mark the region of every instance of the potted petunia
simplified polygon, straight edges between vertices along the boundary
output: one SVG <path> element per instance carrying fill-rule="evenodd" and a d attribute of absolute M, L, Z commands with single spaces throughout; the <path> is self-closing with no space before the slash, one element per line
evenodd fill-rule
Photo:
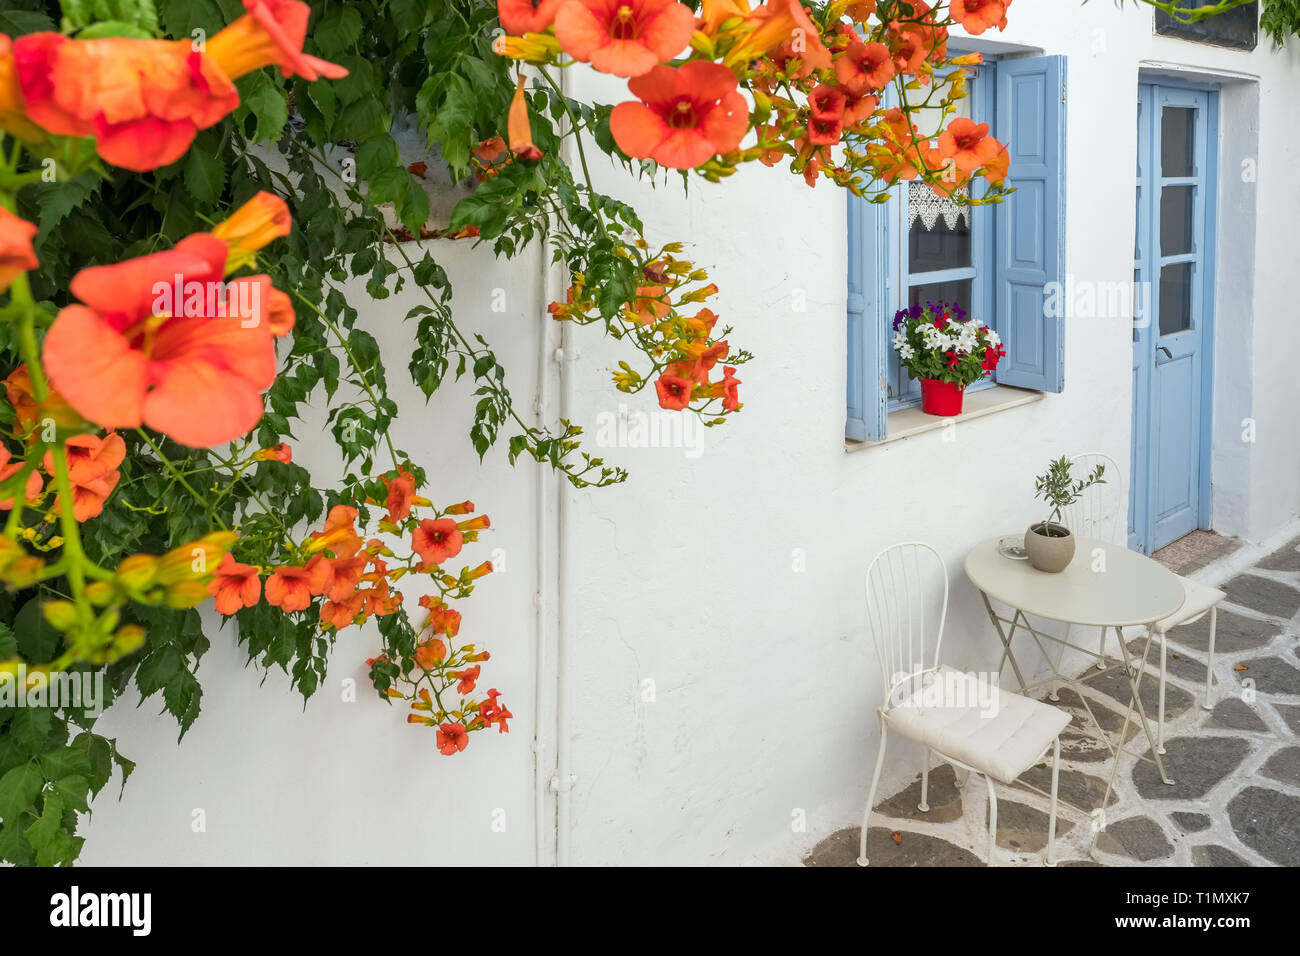
<path fill-rule="evenodd" d="M 896 313 L 893 324 L 893 345 L 910 377 L 921 380 L 922 411 L 937 416 L 955 416 L 961 413 L 965 388 L 995 370 L 1005 351 L 997 332 L 968 317 L 964 309 L 956 303 L 918 303 Z"/>
<path fill-rule="evenodd" d="M 1077 479 L 1072 477 L 1070 460 L 1063 456 L 1050 462 L 1046 471 L 1035 479 L 1035 499 L 1042 498 L 1051 508 L 1047 518 L 1030 526 L 1025 533 L 1024 544 L 1029 562 L 1036 569 L 1051 573 L 1061 572 L 1070 564 L 1075 552 L 1075 540 L 1069 529 L 1060 523 L 1063 509 L 1075 503 L 1085 490 L 1096 484 L 1104 484 L 1104 465 L 1099 464 L 1085 477 Z"/>

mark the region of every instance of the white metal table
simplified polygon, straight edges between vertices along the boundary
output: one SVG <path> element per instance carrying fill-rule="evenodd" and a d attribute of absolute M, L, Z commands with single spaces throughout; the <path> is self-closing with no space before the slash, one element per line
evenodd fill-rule
<path fill-rule="evenodd" d="M 1183 605 L 1185 590 L 1177 577 L 1157 562 L 1121 546 L 1088 537 L 1077 538 L 1075 557 L 1062 573 L 1044 573 L 1032 567 L 1028 561 L 1005 557 L 997 548 L 1007 534 L 985 540 L 970 551 L 965 560 L 965 573 L 982 595 L 984 605 L 1004 647 L 998 673 L 1009 662 L 1023 692 L 1029 689 L 1010 644 L 1018 629 L 1030 633 L 1052 669 L 1052 677 L 1043 682 L 1065 683 L 1079 689 L 1080 681 L 1060 673 L 1043 642 L 1048 641 L 1095 657 L 1104 671 L 1109 670 L 1103 653 L 1069 642 L 1070 631 L 1063 638 L 1041 632 L 1029 624 L 1028 615 L 1074 625 L 1114 629 L 1122 657 L 1121 666 L 1129 682 L 1131 697 L 1116 746 L 1112 745 L 1082 693 L 1078 693 L 1100 737 L 1113 756 L 1107 788 L 1100 805 L 1104 814 L 1135 708 L 1151 749 L 1151 757 L 1137 756 L 1154 761 L 1163 783 L 1172 784 L 1161 760 L 1162 745 L 1156 739 L 1140 696 L 1140 681 L 1144 673 L 1153 634 L 1152 624 L 1175 613 Z M 1146 625 L 1147 632 L 1140 656 L 1130 654 L 1122 628 Z M 989 599 L 1009 605 L 1015 614 L 1009 619 L 998 615 Z"/>

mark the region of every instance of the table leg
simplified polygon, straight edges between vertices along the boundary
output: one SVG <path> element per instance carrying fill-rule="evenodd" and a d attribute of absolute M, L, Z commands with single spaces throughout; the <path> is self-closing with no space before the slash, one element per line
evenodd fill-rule
<path fill-rule="evenodd" d="M 1162 780 L 1166 785 L 1173 785 L 1174 781 L 1169 778 L 1164 767 L 1159 746 L 1150 726 L 1150 721 L 1140 696 L 1140 685 L 1148 655 L 1153 633 L 1149 628 L 1142 649 L 1142 653 L 1138 663 L 1134 664 L 1124 641 L 1122 628 L 1115 627 L 1116 636 L 1119 641 L 1124 658 L 1126 672 L 1129 678 L 1132 697 L 1132 704 L 1136 705 L 1147 740 L 1152 752 L 1152 756 Z M 1120 749 L 1123 749 L 1124 741 L 1120 740 Z"/>
<path fill-rule="evenodd" d="M 1136 697 L 1135 691 L 1129 702 L 1119 734 L 1118 743 L 1112 750 L 1113 755 L 1111 771 L 1109 775 L 1107 785 L 1100 804 L 1100 812 L 1101 826 L 1094 830 L 1088 853 L 1095 858 L 1095 851 L 1096 841 L 1105 824 L 1108 800 L 1113 790 L 1118 767 L 1119 760 L 1124 750 L 1128 729 L 1132 719 Z M 1122 634 L 1118 634 L 1121 647 L 1124 647 Z M 1102 628 L 1102 642 L 1104 643 L 1106 629 Z M 1127 672 L 1127 652 L 1123 651 L 1126 658 L 1126 674 Z"/>
<path fill-rule="evenodd" d="M 1158 692 L 1157 748 L 1155 752 L 1163 756 L 1166 752 L 1163 739 L 1165 720 L 1166 674 L 1166 643 L 1165 636 L 1160 634 L 1160 674 Z M 1154 625 L 1149 625 L 1149 632 Z"/>
<path fill-rule="evenodd" d="M 1004 632 L 1001 622 L 991 605 L 987 595 L 981 591 L 981 596 L 988 615 L 996 630 L 1003 647 L 1003 651 L 998 670 L 999 676 L 1005 663 L 1009 660 L 1021 690 L 1025 687 L 1025 681 L 1011 648 L 1011 637 L 1014 633 L 1015 626 L 1014 621 L 1018 620 L 1021 612 L 1017 610 L 1013 623 L 1011 634 Z"/>

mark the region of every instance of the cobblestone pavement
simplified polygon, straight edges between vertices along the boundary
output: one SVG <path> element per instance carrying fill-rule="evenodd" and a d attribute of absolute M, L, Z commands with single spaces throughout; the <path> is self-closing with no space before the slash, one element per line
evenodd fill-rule
<path fill-rule="evenodd" d="M 1300 538 L 1220 585 L 1229 595 L 1219 608 L 1211 712 L 1202 708 L 1209 618 L 1171 631 L 1167 664 L 1165 764 L 1173 785 L 1162 784 L 1153 764 L 1123 755 L 1094 858 L 1088 852 L 1110 766 L 1106 748 L 1087 734 L 1083 704 L 1072 689 L 1063 688 L 1056 703 L 1076 718 L 1062 736 L 1057 856 L 1059 865 L 1300 866 Z M 930 773 L 929 812 L 918 811 L 920 779 L 877 805 L 867 845 L 872 866 L 983 865 L 988 853 L 987 790 L 977 774 L 959 791 L 951 766 L 939 763 Z M 1025 773 L 1013 788 L 997 784 L 998 826 L 994 865 L 1040 865 L 1046 841 L 1048 799 L 1019 785 L 1020 780 L 1047 791 L 1050 785 L 1050 760 Z M 1117 732 L 1128 702 L 1128 684 L 1118 669 L 1089 682 L 1083 691 L 1102 727 Z M 860 829 L 852 826 L 832 834 L 812 850 L 803 863 L 816 866 L 855 866 Z M 1143 679 L 1142 697 L 1154 724 L 1157 679 Z M 1130 732 L 1130 749 L 1150 755 L 1140 728 Z M 1158 648 L 1153 642 L 1149 659 L 1158 675 Z"/>

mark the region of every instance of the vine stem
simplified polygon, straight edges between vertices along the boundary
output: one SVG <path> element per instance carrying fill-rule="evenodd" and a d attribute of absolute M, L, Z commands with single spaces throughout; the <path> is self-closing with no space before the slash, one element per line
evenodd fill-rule
<path fill-rule="evenodd" d="M 213 512 L 211 507 L 203 495 L 196 491 L 184 476 L 149 436 L 143 428 L 137 428 L 136 432 L 154 452 L 161 462 L 179 483 L 203 506 L 213 520 L 217 522 L 223 530 L 229 530 L 221 518 Z"/>
<path fill-rule="evenodd" d="M 319 316 L 339 342 L 356 374 L 361 385 L 378 413 L 380 410 L 379 399 L 361 368 L 345 337 L 335 323 L 316 305 L 295 288 L 294 296 Z M 391 439 L 388 428 L 384 428 L 383 436 L 395 468 L 400 468 L 400 460 Z"/>
<path fill-rule="evenodd" d="M 54 477 L 59 499 L 59 518 L 63 539 L 63 554 L 60 562 L 71 586 L 79 624 L 89 625 L 93 617 L 88 603 L 83 596 L 85 585 L 85 566 L 90 563 L 85 555 L 76 518 L 65 442 L 60 441 L 53 451 Z M 38 404 L 45 401 L 49 393 L 48 383 L 42 366 L 34 328 L 36 307 L 25 272 L 14 279 L 10 289 L 12 298 L 19 307 L 17 334 L 19 349 L 28 370 L 34 398 Z M 21 491 L 15 494 L 15 512 L 20 508 L 17 498 Z"/>

